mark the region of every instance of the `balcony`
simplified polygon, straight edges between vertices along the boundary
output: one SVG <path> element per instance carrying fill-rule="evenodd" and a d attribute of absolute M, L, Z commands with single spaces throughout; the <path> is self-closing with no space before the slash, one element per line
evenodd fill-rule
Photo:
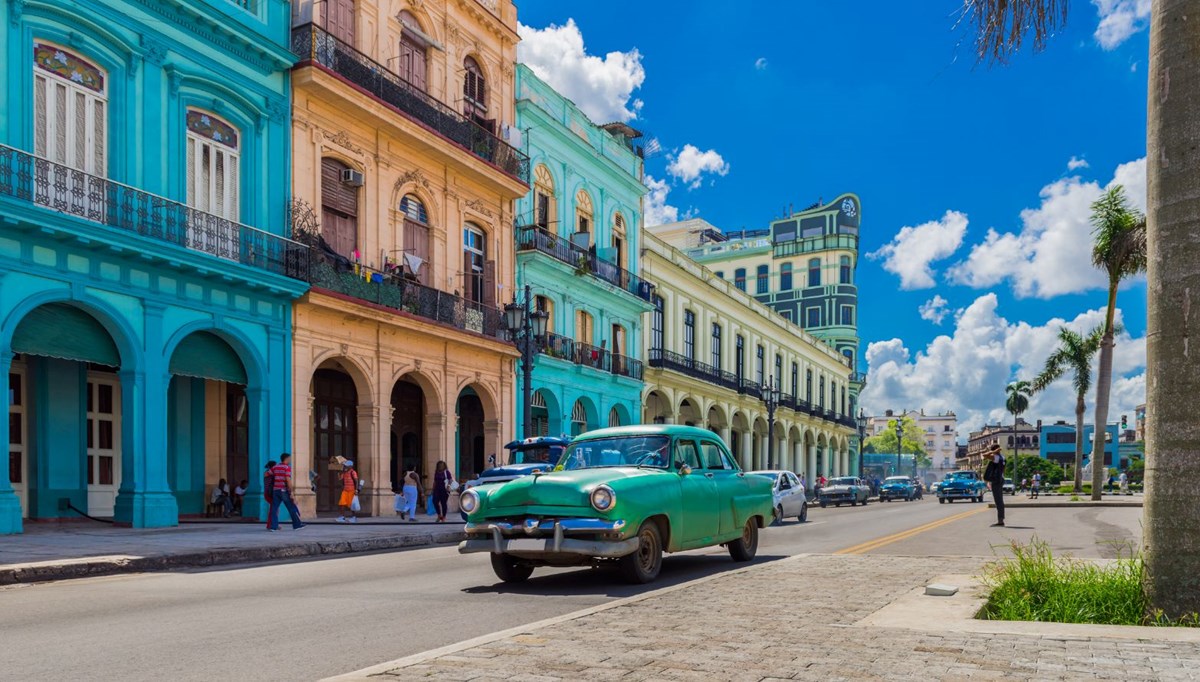
<path fill-rule="evenodd" d="M 737 376 L 731 373 L 720 370 L 708 364 L 690 359 L 682 355 L 661 349 L 651 349 L 649 353 L 649 366 L 672 370 L 697 379 L 735 391 L 739 391 L 739 380 Z"/>
<path fill-rule="evenodd" d="M 592 367 L 598 370 L 616 375 L 629 377 L 639 381 L 643 379 L 643 365 L 641 361 L 622 355 L 614 354 L 603 348 L 577 341 L 571 338 L 551 333 L 548 333 L 541 346 L 541 353 L 584 367 Z"/>
<path fill-rule="evenodd" d="M 406 313 L 462 330 L 496 338 L 504 338 L 502 310 L 423 285 L 409 279 L 359 266 L 343 267 L 316 256 L 315 248 L 308 278 L 312 286 Z"/>
<path fill-rule="evenodd" d="M 529 184 L 529 160 L 527 156 L 476 123 L 388 69 L 312 23 L 293 28 L 291 49 L 301 60 L 299 65 L 315 64 L 338 75 L 404 115 L 524 183 Z"/>
<path fill-rule="evenodd" d="M 833 249 L 858 250 L 858 236 L 846 234 L 831 234 L 805 238 L 801 238 L 791 241 L 775 243 L 773 247 L 773 254 L 775 258 L 780 258 Z"/>
<path fill-rule="evenodd" d="M 225 261 L 300 280 L 308 279 L 309 249 L 303 244 L 193 208 L 181 203 L 47 160 L 8 146 L 0 145 L 0 194 L 59 213 L 75 216 L 121 233 L 130 234 L 212 256 Z"/>
<path fill-rule="evenodd" d="M 640 277 L 617 265 L 599 258 L 590 250 L 574 244 L 568 239 L 552 233 L 539 226 L 524 226 L 518 228 L 517 251 L 535 251 L 543 253 L 561 262 L 576 268 L 578 274 L 587 274 L 647 301 L 651 299 L 652 286 Z"/>

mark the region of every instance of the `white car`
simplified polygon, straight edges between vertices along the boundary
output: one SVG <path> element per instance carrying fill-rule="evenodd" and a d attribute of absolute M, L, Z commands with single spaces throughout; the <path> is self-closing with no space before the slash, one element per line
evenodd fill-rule
<path fill-rule="evenodd" d="M 795 474 L 789 471 L 771 470 L 746 472 L 750 475 L 756 475 L 771 479 L 773 483 L 774 508 L 775 524 L 781 524 L 785 518 L 795 517 L 801 523 L 805 523 L 807 519 L 807 502 L 804 490 Z"/>
<path fill-rule="evenodd" d="M 1014 484 L 1013 479 L 1009 478 L 1005 478 L 1002 488 L 1003 494 L 1008 495 L 1015 495 L 1015 488 Z"/>

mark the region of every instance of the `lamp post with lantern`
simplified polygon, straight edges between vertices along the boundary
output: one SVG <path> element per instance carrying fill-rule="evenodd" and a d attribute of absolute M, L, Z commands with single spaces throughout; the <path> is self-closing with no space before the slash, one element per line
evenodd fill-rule
<path fill-rule="evenodd" d="M 522 366 L 522 437 L 529 438 L 532 434 L 532 415 L 531 411 L 532 389 L 532 374 L 534 362 L 546 335 L 549 315 L 546 311 L 535 309 L 531 287 L 527 284 L 524 288 L 524 298 L 519 302 L 514 294 L 514 302 L 504 305 L 504 322 L 506 330 L 517 346 Z"/>
<path fill-rule="evenodd" d="M 776 378 L 773 375 L 768 378 L 768 385 L 763 392 L 763 398 L 768 414 L 768 438 L 767 469 L 776 469 L 775 454 L 774 435 L 775 413 L 780 403 L 781 397 L 781 391 L 777 384 Z"/>
<path fill-rule="evenodd" d="M 895 422 L 895 431 L 897 439 L 897 447 L 896 464 L 894 472 L 894 475 L 899 475 L 901 470 L 902 448 L 902 440 L 903 428 L 901 419 L 897 419 Z"/>

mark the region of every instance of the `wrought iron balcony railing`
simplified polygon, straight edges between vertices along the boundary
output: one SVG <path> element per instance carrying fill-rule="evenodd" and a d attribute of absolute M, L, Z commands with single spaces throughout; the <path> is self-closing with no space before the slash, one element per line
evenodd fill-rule
<path fill-rule="evenodd" d="M 761 385 L 757 382 L 742 378 L 738 389 L 739 393 L 745 394 L 760 399 L 762 398 L 762 394 Z"/>
<path fill-rule="evenodd" d="M 322 258 L 313 257 L 309 280 L 313 286 L 414 315 L 460 329 L 498 338 L 506 338 L 502 324 L 502 310 L 423 285 L 411 280 L 359 266 L 341 267 Z"/>
<path fill-rule="evenodd" d="M 593 368 L 616 375 L 631 377 L 640 380 L 643 375 L 643 366 L 640 361 L 626 356 L 612 353 L 604 348 L 577 341 L 571 338 L 548 332 L 543 339 L 540 348 L 541 353 L 582 366 Z"/>
<path fill-rule="evenodd" d="M 792 241 L 776 243 L 773 247 L 773 255 L 777 258 L 792 256 L 819 251 L 835 249 L 858 250 L 858 235 L 834 234 L 807 238 L 802 238 Z"/>
<path fill-rule="evenodd" d="M 459 146 L 525 183 L 529 183 L 529 160 L 527 156 L 469 118 L 431 96 L 423 90 L 311 22 L 292 29 L 292 50 L 301 60 L 299 65 L 316 64 L 337 74 L 401 113 L 447 138 Z"/>
<path fill-rule="evenodd" d="M 539 226 L 519 226 L 517 233 L 517 251 L 535 250 L 548 255 L 555 259 L 572 266 L 581 274 L 588 274 L 647 301 L 651 300 L 652 286 L 641 278 L 616 264 L 600 258 L 589 249 L 578 246 L 565 237 L 554 234 Z"/>
<path fill-rule="evenodd" d="M 309 250 L 304 244 L 193 208 L 187 205 L 57 163 L 8 146 L 0 145 L 0 194 L 57 212 L 82 218 L 121 232 L 132 234 L 206 254 L 217 258 L 300 280 L 306 279 L 309 263 Z"/>
<path fill-rule="evenodd" d="M 720 370 L 706 363 L 696 361 L 683 355 L 661 349 L 650 349 L 649 354 L 649 366 L 668 369 L 735 391 L 739 390 L 739 381 L 737 376 L 731 373 Z"/>

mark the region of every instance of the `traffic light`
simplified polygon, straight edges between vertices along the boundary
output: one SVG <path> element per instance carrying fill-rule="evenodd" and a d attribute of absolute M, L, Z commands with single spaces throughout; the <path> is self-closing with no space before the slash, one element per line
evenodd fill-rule
<path fill-rule="evenodd" d="M 1127 430 L 1127 415 L 1121 415 L 1120 427 L 1122 431 Z"/>

